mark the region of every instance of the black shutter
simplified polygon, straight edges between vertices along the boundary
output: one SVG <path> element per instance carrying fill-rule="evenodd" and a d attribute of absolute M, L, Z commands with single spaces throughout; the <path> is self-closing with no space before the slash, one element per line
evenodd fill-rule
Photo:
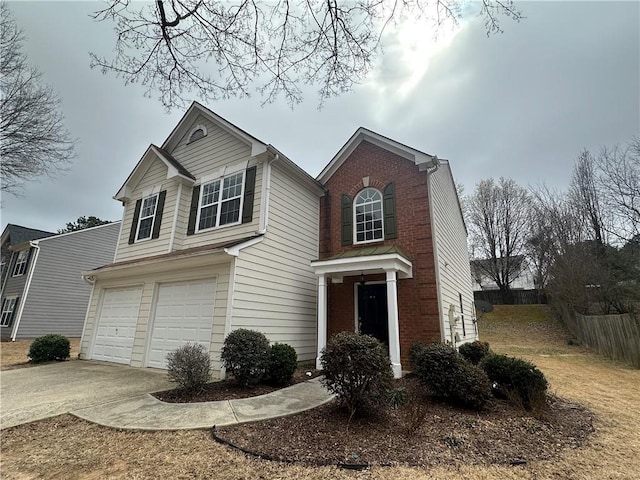
<path fill-rule="evenodd" d="M 137 227 L 142 203 L 142 199 L 138 199 L 136 203 L 134 211 L 133 221 L 131 227 L 130 234 L 128 242 L 129 244 L 133 244 L 136 239 Z"/>
<path fill-rule="evenodd" d="M 27 256 L 27 260 L 24 267 L 24 273 L 26 274 L 28 271 L 30 263 L 30 261 L 32 257 L 32 255 L 35 249 L 34 248 L 30 248 Z"/>
<path fill-rule="evenodd" d="M 385 239 L 393 239 L 397 238 L 397 228 L 395 202 L 395 187 L 393 182 L 384 187 L 383 196 L 384 229 Z"/>
<path fill-rule="evenodd" d="M 190 209 L 188 226 L 187 231 L 187 235 L 192 235 L 195 233 L 196 223 L 197 214 L 199 205 L 200 191 L 201 186 L 195 186 L 193 189 Z"/>
<path fill-rule="evenodd" d="M 160 230 L 163 213 L 164 206 L 166 194 L 166 190 L 159 192 L 156 208 L 156 211 L 154 220 L 154 224 L 151 238 L 155 239 L 159 237 Z"/>
<path fill-rule="evenodd" d="M 341 229 L 342 245 L 351 245 L 353 242 L 352 211 L 352 205 L 351 198 L 347 195 L 343 194 L 341 197 Z"/>
<path fill-rule="evenodd" d="M 245 187 L 243 205 L 242 219 L 242 223 L 248 223 L 252 221 L 253 214 L 254 200 L 255 188 L 256 170 L 256 166 L 246 169 Z"/>

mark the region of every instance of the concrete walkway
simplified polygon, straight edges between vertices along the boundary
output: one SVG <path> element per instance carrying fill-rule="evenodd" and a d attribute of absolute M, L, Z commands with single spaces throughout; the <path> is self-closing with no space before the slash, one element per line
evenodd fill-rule
<path fill-rule="evenodd" d="M 319 378 L 285 388 L 266 395 L 236 400 L 190 404 L 163 403 L 148 393 L 174 388 L 169 382 L 165 371 L 82 360 L 75 360 L 40 366 L 0 372 L 0 429 L 6 428 L 62 414 L 69 413 L 95 423 L 115 428 L 149 430 L 174 430 L 204 428 L 256 421 L 296 413 L 316 407 L 333 398 L 322 385 Z"/>
<path fill-rule="evenodd" d="M 322 385 L 319 378 L 307 381 L 262 396 L 234 400 L 185 404 L 165 403 L 148 394 L 78 409 L 72 409 L 70 413 L 91 422 L 114 428 L 142 430 L 176 430 L 206 428 L 258 421 L 297 413 L 314 408 L 330 401 L 333 397 Z"/>

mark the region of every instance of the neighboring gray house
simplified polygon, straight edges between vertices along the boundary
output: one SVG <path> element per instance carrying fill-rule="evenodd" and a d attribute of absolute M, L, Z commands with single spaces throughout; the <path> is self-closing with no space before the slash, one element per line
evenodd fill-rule
<path fill-rule="evenodd" d="M 63 234 L 56 234 L 9 224 L 2 233 L 2 278 L 0 332 L 2 340 L 14 340 L 24 338 L 33 338 L 49 333 L 56 333 L 71 337 L 81 337 L 91 286 L 82 280 L 81 272 L 113 261 L 120 229 L 120 221 L 105 225 Z"/>

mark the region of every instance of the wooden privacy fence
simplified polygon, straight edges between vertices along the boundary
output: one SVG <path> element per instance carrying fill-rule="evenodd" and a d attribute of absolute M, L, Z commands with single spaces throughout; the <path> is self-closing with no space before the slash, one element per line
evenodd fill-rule
<path fill-rule="evenodd" d="M 594 349 L 600 354 L 640 368 L 640 317 L 629 314 L 615 315 L 591 315 L 587 316 L 571 311 L 567 308 L 562 308 L 562 315 L 568 328 L 577 336 L 582 343 Z"/>
<path fill-rule="evenodd" d="M 546 304 L 547 302 L 546 295 L 541 291 L 534 289 L 529 290 L 512 290 L 513 300 L 513 304 L 519 305 L 522 304 Z M 499 305 L 504 304 L 500 290 L 483 290 L 481 291 L 474 291 L 474 300 L 482 300 L 490 303 L 493 305 Z"/>

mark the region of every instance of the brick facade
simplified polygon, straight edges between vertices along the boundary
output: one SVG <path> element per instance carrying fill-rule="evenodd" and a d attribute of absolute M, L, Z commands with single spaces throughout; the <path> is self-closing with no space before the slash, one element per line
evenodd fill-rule
<path fill-rule="evenodd" d="M 382 191 L 389 182 L 395 182 L 395 198 L 397 225 L 397 238 L 364 245 L 368 247 L 380 245 L 396 245 L 407 254 L 413 265 L 413 279 L 398 279 L 398 303 L 401 356 L 403 364 L 408 364 L 408 350 L 415 341 L 439 341 L 441 337 L 437 297 L 435 268 L 428 195 L 427 172 L 421 171 L 413 162 L 363 140 L 325 184 L 327 195 L 321 204 L 320 221 L 321 228 L 320 243 L 320 257 L 325 258 L 362 246 L 358 245 L 342 246 L 341 241 L 341 194 L 348 194 L 353 201 L 356 194 L 365 187 L 365 183 Z M 359 281 L 359 277 L 345 277 L 342 284 L 330 283 L 328 287 L 328 335 L 355 328 L 355 290 L 354 283 Z M 366 281 L 384 281 L 384 275 L 366 275 Z"/>

